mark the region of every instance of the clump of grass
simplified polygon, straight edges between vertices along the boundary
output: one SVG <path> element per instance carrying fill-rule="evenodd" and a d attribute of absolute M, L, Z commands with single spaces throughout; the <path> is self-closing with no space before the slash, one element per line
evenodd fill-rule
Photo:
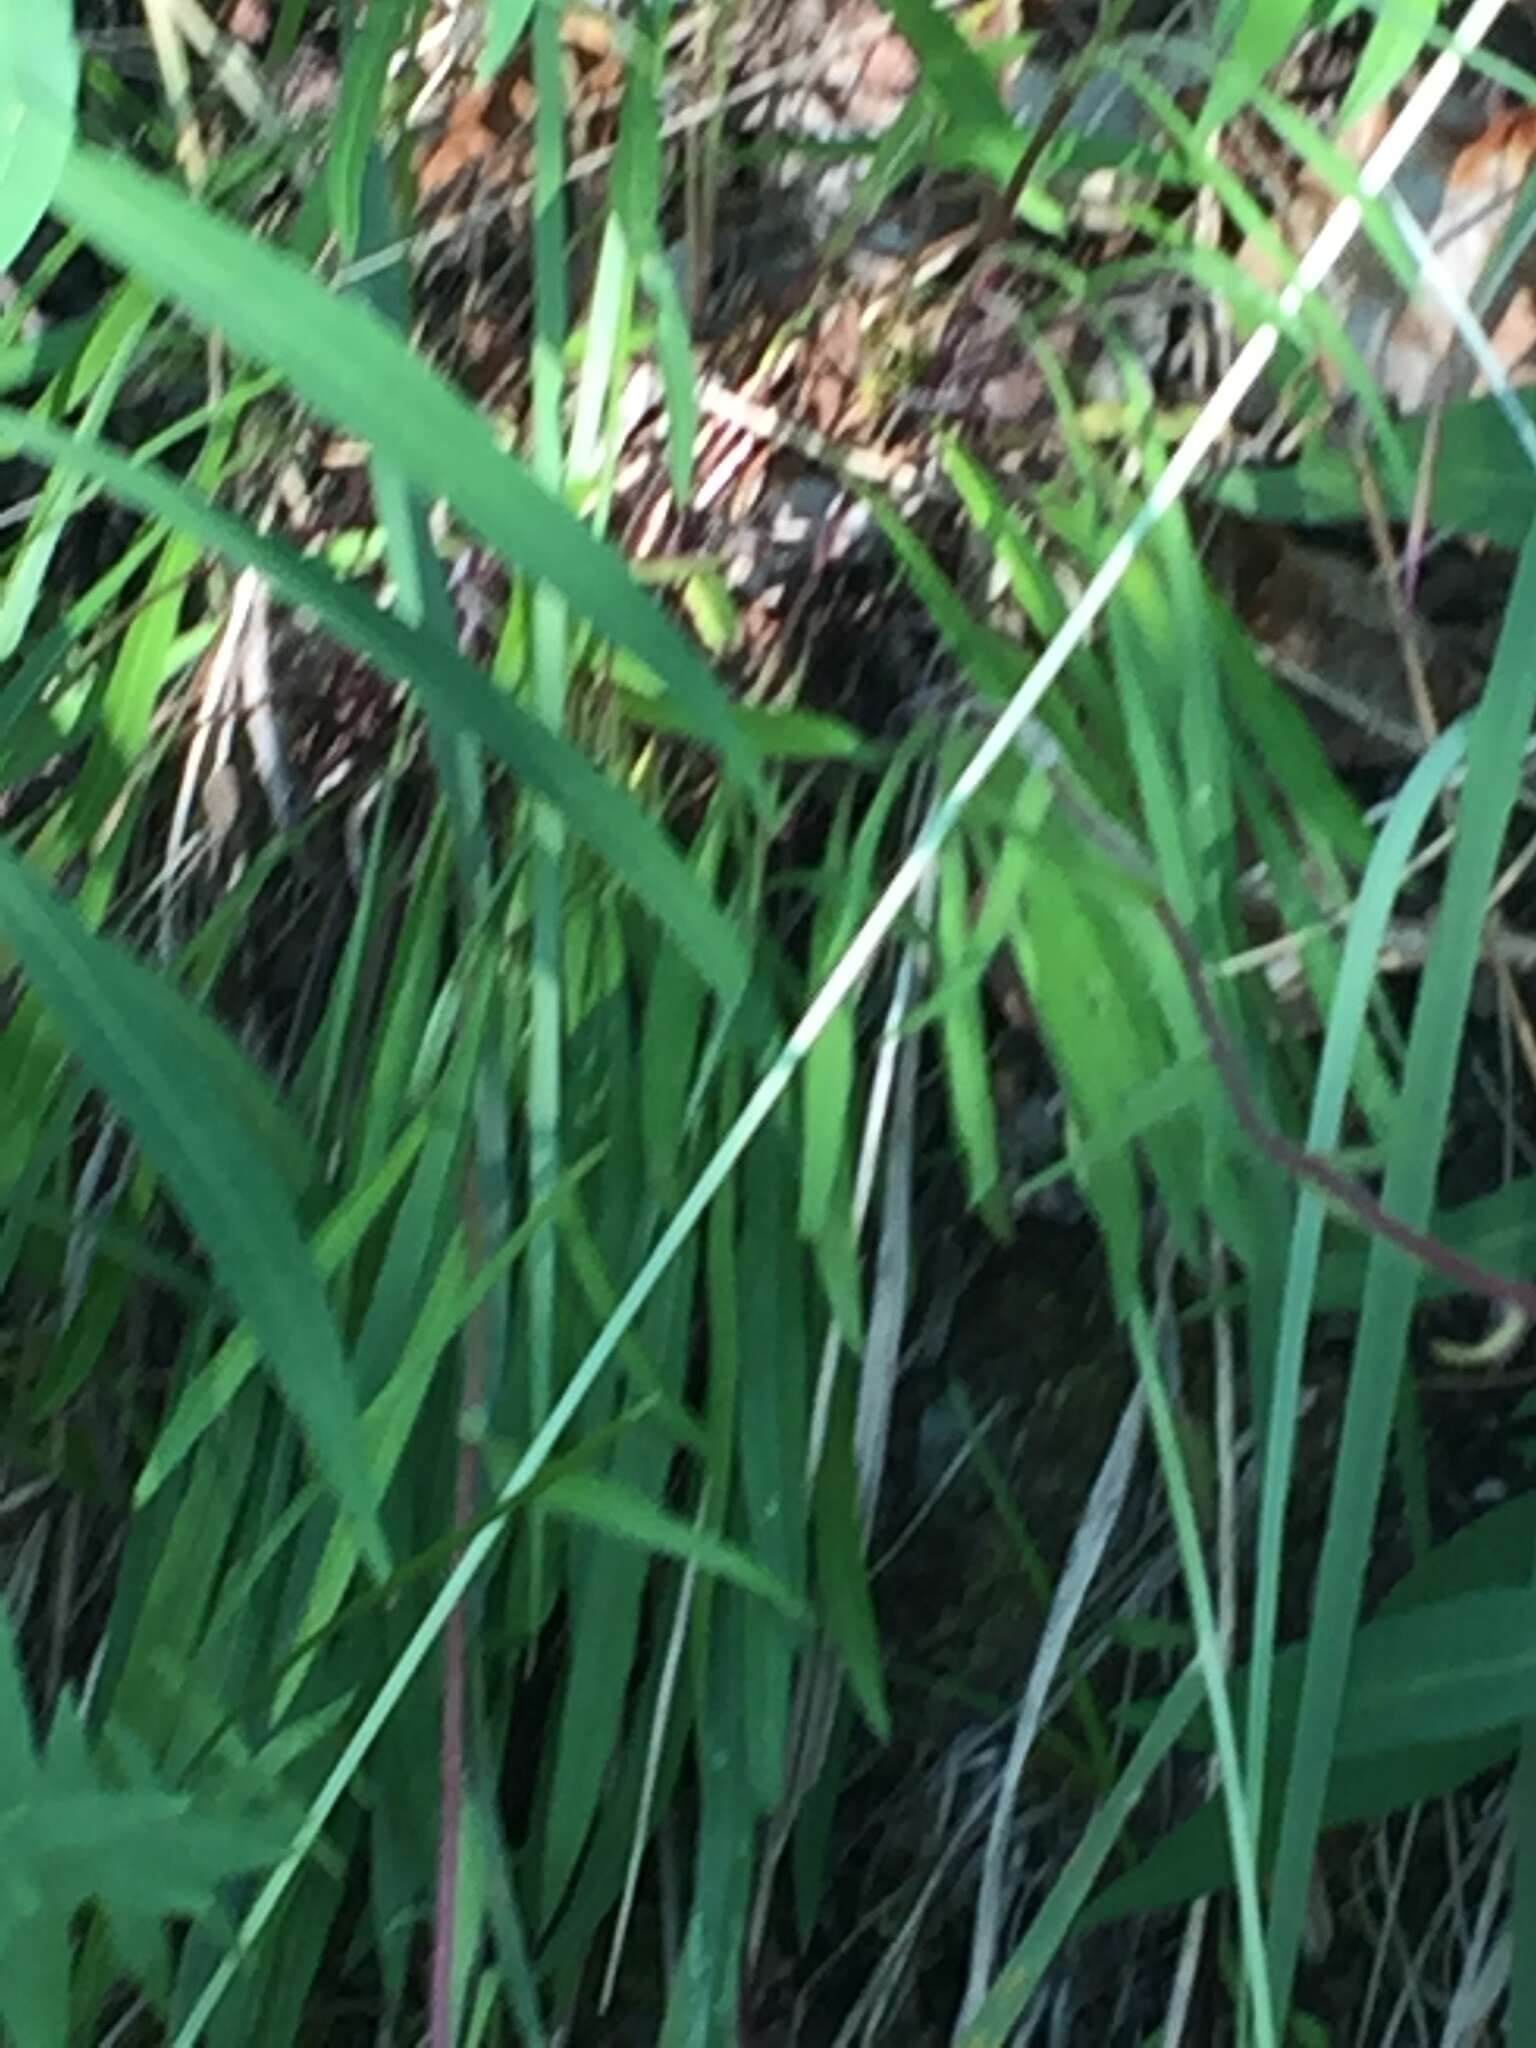
<path fill-rule="evenodd" d="M 0 1690 L 22 1875 L 0 1908 L 0 2015 L 26 2043 L 146 2035 L 284 2043 L 361 2005 L 375 2029 L 433 2038 L 733 2040 L 779 1929 L 810 1954 L 840 1941 L 838 1805 L 861 1745 L 902 1741 L 871 1577 L 905 1344 L 943 1255 L 918 1229 L 924 1171 L 999 1244 L 1022 1207 L 997 1115 L 1001 985 L 1063 1097 L 1065 1155 L 1098 1233 L 1098 1284 L 1149 1427 L 1182 1590 L 1142 1622 L 1130 1711 L 1101 1685 L 1083 1617 L 1127 1497 L 1135 1429 L 1107 1464 L 1076 1542 L 1047 1563 L 1002 1472 L 970 1451 L 1048 1616 L 993 1789 L 967 1822 L 976 1909 L 955 1983 L 955 2040 L 999 2039 L 1115 1917 L 1231 1893 L 1235 1941 L 1191 1918 L 1181 1972 L 1146 1997 L 1176 2017 L 1200 1968 L 1246 2038 L 1278 2042 L 1311 1994 L 1295 1987 L 1319 1831 L 1405 1809 L 1522 1752 L 1530 1710 L 1530 1503 L 1511 1500 L 1437 1546 L 1411 1354 L 1415 1304 L 1437 1288 L 1524 1303 L 1526 1175 L 1461 1210 L 1437 1199 L 1479 950 L 1518 808 L 1528 731 L 1529 474 L 1508 389 L 1441 421 L 1433 521 L 1521 549 L 1497 655 L 1475 714 L 1438 736 L 1377 815 L 1345 785 L 1208 570 L 1149 372 L 1125 356 L 1117 428 L 1090 433 L 1065 373 L 1042 352 L 1060 453 L 1023 489 L 966 436 L 933 437 L 941 513 L 866 494 L 887 550 L 955 683 L 948 705 L 866 733 L 804 703 L 742 709 L 698 643 L 729 638 L 714 569 L 637 577 L 611 538 L 629 375 L 654 355 L 668 488 L 689 502 L 698 369 L 668 235 L 665 143 L 679 58 L 664 16 L 616 11 L 624 90 L 586 299 L 573 305 L 561 9 L 492 8 L 487 61 L 524 65 L 533 94 L 527 458 L 517 455 L 412 342 L 408 106 L 426 9 L 404 2 L 345 17 L 320 178 L 268 205 L 299 160 L 226 134 L 267 111 L 245 59 L 199 104 L 200 10 L 149 8 L 164 100 L 115 77 L 58 0 L 0 22 L 0 263 L 19 270 L 0 328 L 0 440 L 31 495 L 2 540 L 3 943 L 5 1448 L 12 1497 L 42 1536 L 11 1543 Z M 1042 261 L 1079 313 L 1156 271 L 1225 275 L 1197 234 L 1202 193 L 1249 233 L 1254 204 L 1207 144 L 1313 21 L 1300 2 L 1223 13 L 1199 111 L 1125 64 L 1159 129 L 1114 273 Z M 915 158 L 986 181 L 992 232 L 1067 235 L 1081 163 L 1018 130 L 964 18 L 900 0 L 924 85 L 867 170 L 865 213 Z M 1016 1792 L 1064 1711 L 1085 1731 L 1097 1807 L 1021 1907 L 1008 1848 Z M 1354 1315 L 1353 1354 L 1321 1529 L 1287 1540 L 1307 1359 L 1324 1308 Z M 257 440 L 275 403 L 361 445 L 366 466 L 343 534 L 299 542 L 326 485 Z M 1376 514 L 1358 466 L 1320 445 L 1295 473 L 1237 472 L 1212 490 L 1256 513 Z M 1405 1027 L 1378 986 L 1389 924 L 1436 818 L 1435 928 Z M 1348 347 L 1388 509 L 1411 519 L 1432 430 L 1399 427 Z M 282 769 L 343 672 L 376 744 L 304 787 Z M 1365 36 L 1352 100 L 1392 90 L 1438 32 L 1428 7 Z M 1413 1568 L 1365 1619 L 1386 1473 L 1405 1496 Z M 1286 947 L 1323 1030 L 1314 1047 L 1250 964 L 1257 924 Z M 497 565 L 467 636 L 443 531 Z M 273 64 L 330 24 L 292 0 L 276 23 Z M 1213 1416 L 1199 1415 L 1200 1354 L 1177 1332 L 1211 1330 Z M 728 140 L 719 121 L 693 167 L 695 215 Z M 895 2026 L 897 1950 L 863 2005 Z M 1509 2027 L 1534 1997 L 1517 1940 Z M 1286 1599 L 1312 1621 L 1282 1648 Z"/>

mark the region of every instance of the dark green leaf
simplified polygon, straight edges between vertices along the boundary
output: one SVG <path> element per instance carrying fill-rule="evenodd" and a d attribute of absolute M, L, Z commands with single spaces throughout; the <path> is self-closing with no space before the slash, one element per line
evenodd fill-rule
<path fill-rule="evenodd" d="M 0 852 L 0 929 L 91 1080 L 104 1091 L 170 1186 L 224 1285 L 267 1352 L 275 1378 L 306 1432 L 317 1465 L 356 1519 L 371 1561 L 382 1576 L 389 1568 L 346 1362 L 324 1291 L 298 1224 L 291 1195 L 244 1104 L 266 1090 L 235 1049 L 172 988 L 87 927 L 15 857 Z"/>

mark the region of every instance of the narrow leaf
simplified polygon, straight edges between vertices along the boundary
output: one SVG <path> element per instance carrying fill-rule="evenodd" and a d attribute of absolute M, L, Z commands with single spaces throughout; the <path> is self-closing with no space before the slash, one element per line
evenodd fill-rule
<path fill-rule="evenodd" d="M 382 1577 L 390 1566 L 374 1500 L 344 1355 L 322 1285 L 298 1226 L 291 1197 L 241 1103 L 248 1095 L 265 1093 L 262 1082 L 234 1048 L 176 992 L 106 940 L 89 932 L 72 909 L 37 881 L 15 856 L 0 852 L 0 929 L 90 1077 L 106 1093 L 171 1188 L 232 1298 L 266 1350 L 278 1385 L 304 1428 L 317 1464 L 357 1522 L 370 1560 Z"/>
<path fill-rule="evenodd" d="M 535 1495 L 539 1509 L 582 1521 L 619 1540 L 673 1556 L 765 1600 L 793 1621 L 805 1620 L 805 1606 L 789 1588 L 740 1549 L 655 1506 L 647 1496 L 619 1482 L 590 1475 L 575 1474 L 555 1479 Z"/>
<path fill-rule="evenodd" d="M 572 830 L 599 851 L 669 929 L 700 972 L 730 1001 L 740 996 L 747 982 L 747 961 L 743 943 L 731 923 L 706 896 L 690 868 L 628 793 L 608 783 L 573 746 L 548 733 L 471 663 L 431 632 L 393 618 L 313 561 L 216 508 L 162 474 L 93 443 L 81 443 L 12 409 L 0 407 L 0 439 L 60 464 L 73 464 L 100 478 L 118 496 L 165 518 L 233 561 L 258 568 L 292 603 L 313 609 L 334 633 L 391 674 L 414 685 L 424 700 L 475 735 L 534 788 L 560 805 Z"/>
<path fill-rule="evenodd" d="M 484 420 L 411 350 L 406 339 L 362 303 L 326 289 L 284 254 L 243 233 L 115 157 L 78 146 L 67 160 L 57 197 L 58 208 L 93 241 L 252 354 L 280 369 L 298 392 L 321 412 L 369 441 L 416 489 L 449 500 L 517 570 L 552 586 L 603 633 L 647 661 L 694 717 L 701 730 L 741 772 L 752 773 L 752 756 L 727 697 L 698 654 L 631 578 L 623 562 L 511 457 L 498 451 Z"/>

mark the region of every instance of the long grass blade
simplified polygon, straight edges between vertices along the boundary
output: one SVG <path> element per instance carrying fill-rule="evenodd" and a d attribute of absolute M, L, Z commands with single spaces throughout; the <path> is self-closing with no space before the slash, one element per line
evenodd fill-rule
<path fill-rule="evenodd" d="M 108 484 L 113 493 L 156 514 L 233 560 L 256 568 L 293 603 L 312 607 L 335 633 L 390 673 L 410 683 L 447 716 L 481 738 L 492 753 L 562 808 L 572 831 L 592 844 L 673 932 L 690 959 L 721 993 L 734 1002 L 747 986 L 746 950 L 733 924 L 705 898 L 692 871 L 626 792 L 610 784 L 572 747 L 548 734 L 539 723 L 493 687 L 485 674 L 434 635 L 382 612 L 323 567 L 249 527 L 164 476 L 92 443 L 85 443 L 0 406 L 0 436 L 51 461 L 81 468 Z"/>
<path fill-rule="evenodd" d="M 1273 1872 L 1269 1952 L 1275 1987 L 1284 2010 L 1299 1953 L 1311 1867 L 1336 1740 L 1350 1645 L 1360 1611 L 1365 1570 L 1420 1269 L 1407 1253 L 1380 1240 L 1372 1247 L 1313 1610 L 1309 1654 Z M 1382 1197 L 1383 1208 L 1417 1228 L 1427 1223 L 1433 1205 L 1439 1152 L 1496 863 L 1516 794 L 1536 703 L 1536 680 L 1526 652 L 1536 628 L 1536 540 L 1525 543 L 1488 687 L 1472 722 L 1458 832 L 1419 996 L 1404 1077 L 1399 1127 L 1389 1145 Z"/>
<path fill-rule="evenodd" d="M 270 1117 L 263 1081 L 226 1040 L 171 988 L 106 940 L 84 930 L 74 912 L 36 881 L 15 857 L 0 852 L 0 928 L 85 1067 L 167 1180 L 230 1294 L 264 1347 L 280 1389 L 307 1433 L 313 1456 L 356 1524 L 365 1555 L 376 1574 L 387 1575 L 389 1562 L 346 1360 L 319 1275 L 298 1226 L 292 1192 L 260 1139 L 260 1118 L 247 1113 L 253 1105 Z"/>
<path fill-rule="evenodd" d="M 498 450 L 475 412 L 364 305 L 326 290 L 287 257 L 234 229 L 118 158 L 77 146 L 65 166 L 56 206 L 96 243 L 290 379 L 295 389 L 326 415 L 373 443 L 420 491 L 447 499 L 518 569 L 561 590 L 577 613 L 653 668 L 690 712 L 699 730 L 742 773 L 752 778 L 753 758 L 721 687 L 689 644 L 631 579 L 623 563 L 516 461 Z"/>

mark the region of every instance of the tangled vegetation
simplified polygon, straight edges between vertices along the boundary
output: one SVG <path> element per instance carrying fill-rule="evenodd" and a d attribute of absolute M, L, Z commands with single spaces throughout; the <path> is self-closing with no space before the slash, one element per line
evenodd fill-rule
<path fill-rule="evenodd" d="M 527 2043 L 1463 2042 L 1536 2039 L 1528 1734 L 1536 1714 L 1536 1503 L 1526 1448 L 1536 1277 L 1529 625 L 1536 617 L 1531 23 L 1498 1 L 1106 0 L 1031 6 L 752 0 L 41 0 L 0 8 L 0 1062 L 6 1098 L 1 1219 L 0 2028 L 16 2043 Z"/>

